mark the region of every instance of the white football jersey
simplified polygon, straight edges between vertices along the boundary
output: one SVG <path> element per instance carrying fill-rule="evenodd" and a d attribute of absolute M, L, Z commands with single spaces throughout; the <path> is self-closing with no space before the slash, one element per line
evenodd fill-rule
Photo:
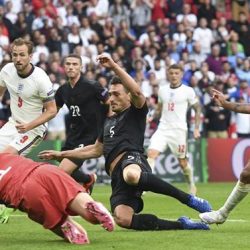
<path fill-rule="evenodd" d="M 9 63 L 4 66 L 0 72 L 0 86 L 7 88 L 10 94 L 10 106 L 13 120 L 17 122 L 27 123 L 35 119 L 42 114 L 43 110 L 43 106 L 44 102 L 54 99 L 54 92 L 51 81 L 48 76 L 43 69 L 38 67 L 34 66 L 33 71 L 28 76 L 23 78 L 17 74 L 16 67 L 15 69 L 14 63 Z"/>
<path fill-rule="evenodd" d="M 168 85 L 164 85 L 160 87 L 158 95 L 159 97 L 159 102 L 162 103 L 162 112 L 160 120 L 160 125 L 158 126 L 162 126 L 165 128 L 178 128 L 187 130 L 187 116 L 186 118 L 188 108 L 198 102 L 198 98 L 197 98 L 193 88 L 182 84 L 180 87 L 175 88 L 171 88 L 169 84 Z"/>

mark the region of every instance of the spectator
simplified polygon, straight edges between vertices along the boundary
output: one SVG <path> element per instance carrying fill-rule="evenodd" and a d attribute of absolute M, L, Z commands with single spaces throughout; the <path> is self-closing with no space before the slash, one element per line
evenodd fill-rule
<path fill-rule="evenodd" d="M 177 15 L 176 19 L 177 23 L 183 23 L 186 28 L 195 28 L 197 25 L 197 16 L 195 14 L 191 13 L 191 5 L 187 3 L 184 3 L 182 9 L 182 13 Z"/>
<path fill-rule="evenodd" d="M 201 67 L 202 61 L 203 63 L 206 59 L 207 57 L 203 52 L 202 54 L 201 46 L 201 42 L 199 41 L 195 41 L 193 45 L 193 49 L 191 53 L 189 55 L 189 60 L 194 60 L 197 64 L 198 67 Z"/>
<path fill-rule="evenodd" d="M 227 110 L 221 108 L 212 100 L 209 104 L 205 106 L 205 119 L 207 135 L 208 138 L 228 138 L 228 130 L 230 123 L 231 112 Z"/>
<path fill-rule="evenodd" d="M 205 18 L 209 24 L 211 21 L 211 20 L 216 18 L 216 10 L 212 3 L 211 4 L 211 0 L 204 0 L 203 3 L 201 3 L 200 7 L 198 9 L 197 16 L 199 20 L 203 18 Z"/>
<path fill-rule="evenodd" d="M 245 58 L 243 61 L 242 67 L 238 68 L 236 68 L 236 72 L 235 72 L 236 74 L 239 79 L 239 80 L 243 80 L 247 81 L 247 82 L 250 87 L 250 63 L 248 58 Z"/>
<path fill-rule="evenodd" d="M 121 20 L 122 21 L 126 22 L 130 27 L 130 20 L 129 15 L 130 17 L 130 12 L 128 8 L 123 2 L 122 0 L 114 0 L 109 9 L 109 16 L 112 17 L 114 25 L 117 27 L 115 28 L 119 28 Z"/>
<path fill-rule="evenodd" d="M 148 0 L 132 0 L 131 3 L 131 12 L 132 10 L 131 17 L 131 25 L 132 27 L 135 31 L 138 38 L 146 29 L 146 27 L 149 23 L 151 19 L 151 8 L 153 7 L 152 3 Z"/>
<path fill-rule="evenodd" d="M 164 0 L 153 0 L 151 1 L 153 5 L 152 8 L 152 14 L 151 18 L 152 22 L 156 22 L 159 19 L 163 19 L 161 20 L 165 19 L 167 8 L 166 1 Z"/>
<path fill-rule="evenodd" d="M 61 55 L 62 51 L 62 43 L 61 38 L 58 33 L 58 30 L 54 28 L 51 28 L 49 35 L 49 37 L 47 41 L 47 46 L 49 49 L 50 53 L 57 52 Z"/>
<path fill-rule="evenodd" d="M 178 14 L 181 14 L 183 4 L 183 0 L 167 0 L 167 9 L 166 16 L 172 21 L 176 21 L 176 18 Z"/>
<path fill-rule="evenodd" d="M 212 44 L 211 54 L 207 57 L 206 61 L 210 70 L 216 75 L 221 75 L 222 71 L 222 64 L 223 60 L 220 56 L 220 46 L 218 44 L 214 44 L 213 46 Z"/>
<path fill-rule="evenodd" d="M 45 61 L 47 62 L 49 57 L 49 50 L 47 46 L 46 45 L 46 41 L 47 43 L 45 35 L 41 34 L 38 41 L 38 45 L 36 45 L 34 50 L 33 57 L 33 63 L 36 64 L 38 63 L 39 59 L 41 53 L 43 53 L 45 57 Z"/>
<path fill-rule="evenodd" d="M 194 41 L 199 41 L 201 45 L 201 53 L 205 54 L 209 54 L 211 51 L 211 45 L 214 40 L 211 29 L 207 27 L 208 23 L 206 19 L 205 18 L 201 18 L 199 21 L 199 27 L 195 28 L 193 36 Z"/>
<path fill-rule="evenodd" d="M 235 119 L 236 127 L 237 137 L 240 138 L 249 138 L 250 136 L 250 123 L 249 114 L 239 113 L 235 113 Z M 240 103 L 246 103 L 246 102 L 243 97 L 239 97 L 239 98 L 235 100 Z"/>

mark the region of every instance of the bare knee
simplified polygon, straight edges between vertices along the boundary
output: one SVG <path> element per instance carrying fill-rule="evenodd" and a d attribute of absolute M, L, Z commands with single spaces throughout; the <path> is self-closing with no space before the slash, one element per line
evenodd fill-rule
<path fill-rule="evenodd" d="M 132 220 L 133 213 L 134 213 L 132 209 L 131 208 L 127 209 L 123 209 L 124 208 L 120 209 L 116 209 L 114 213 L 114 219 L 117 225 L 118 225 L 123 228 L 130 228 L 130 227 Z M 124 207 L 123 204 L 122 207 Z M 125 207 L 127 207 L 126 205 Z"/>
<path fill-rule="evenodd" d="M 149 158 L 153 158 L 153 159 L 157 158 L 160 152 L 156 150 L 152 149 L 149 149 L 147 153 L 147 154 Z"/>
<path fill-rule="evenodd" d="M 185 169 L 187 166 L 187 159 L 185 158 L 178 158 L 179 163 L 182 169 Z"/>
<path fill-rule="evenodd" d="M 137 165 L 133 164 L 133 166 L 131 165 L 125 168 L 123 172 L 123 177 L 125 182 L 130 185 L 137 185 L 139 181 L 141 173 L 140 167 Z"/>

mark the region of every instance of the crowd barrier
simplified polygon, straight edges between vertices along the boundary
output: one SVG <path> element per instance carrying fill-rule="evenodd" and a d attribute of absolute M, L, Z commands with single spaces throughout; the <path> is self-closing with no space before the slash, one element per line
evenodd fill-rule
<path fill-rule="evenodd" d="M 196 140 L 191 140 L 188 142 L 189 148 L 188 156 L 190 163 L 194 168 L 194 177 L 196 182 L 227 182 L 236 181 L 239 177 L 240 173 L 250 157 L 250 139 L 206 139 Z M 167 151 L 160 155 L 157 160 L 156 163 L 155 173 L 164 180 L 171 182 L 183 182 L 185 181 L 177 159 L 168 149 Z M 104 167 L 104 157 L 86 160 L 81 168 L 81 170 L 87 173 L 91 173 L 96 172 L 98 178 L 98 182 L 105 183 L 110 183 L 110 178 L 106 173 Z M 37 161 L 41 161 L 37 156 L 38 152 L 47 149 L 53 149 L 60 150 L 61 146 L 61 141 L 53 141 L 45 140 L 27 156 Z M 57 161 L 51 161 L 51 163 L 58 165 Z"/>

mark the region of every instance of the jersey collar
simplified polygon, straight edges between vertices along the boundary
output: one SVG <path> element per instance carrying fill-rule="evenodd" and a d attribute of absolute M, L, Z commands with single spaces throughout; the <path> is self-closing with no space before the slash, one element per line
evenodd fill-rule
<path fill-rule="evenodd" d="M 30 72 L 25 75 L 21 75 L 17 73 L 20 78 L 26 78 L 30 76 L 33 72 L 35 68 L 33 64 L 31 64 L 32 68 L 31 68 Z"/>

